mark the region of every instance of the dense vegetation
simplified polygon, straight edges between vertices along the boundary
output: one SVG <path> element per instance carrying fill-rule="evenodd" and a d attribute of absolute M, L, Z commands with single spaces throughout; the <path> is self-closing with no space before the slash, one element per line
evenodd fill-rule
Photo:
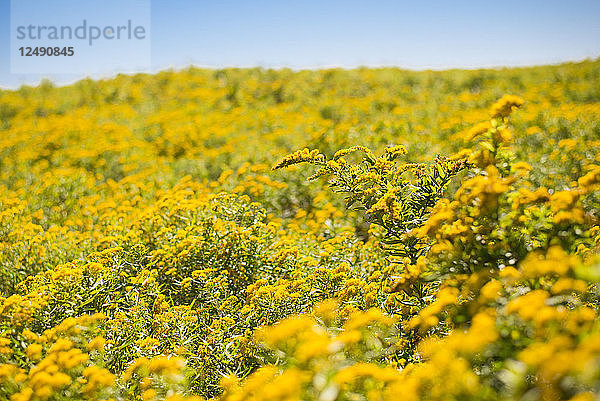
<path fill-rule="evenodd" d="M 48 83 L 0 93 L 0 400 L 144 399 L 301 400 L 481 400 L 594 400 L 600 392 L 600 291 L 600 60 L 574 64 L 501 70 L 414 72 L 390 69 L 300 71 L 247 69 L 165 71 L 154 75 L 119 76 L 103 81 L 84 80 L 63 88 Z"/>

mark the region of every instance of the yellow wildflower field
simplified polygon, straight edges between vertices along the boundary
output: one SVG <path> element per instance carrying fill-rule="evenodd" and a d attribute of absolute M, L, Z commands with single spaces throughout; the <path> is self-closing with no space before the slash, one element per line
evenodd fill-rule
<path fill-rule="evenodd" d="M 341 70 L 190 69 L 81 81 L 60 88 L 44 81 L 40 86 L 0 91 L 0 400 L 9 400 L 447 400 L 595 400 L 600 394 L 600 60 L 549 66 L 488 70 L 408 71 L 390 68 Z"/>

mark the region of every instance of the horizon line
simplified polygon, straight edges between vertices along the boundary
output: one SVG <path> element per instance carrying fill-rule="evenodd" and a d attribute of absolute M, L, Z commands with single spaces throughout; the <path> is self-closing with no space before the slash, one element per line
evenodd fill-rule
<path fill-rule="evenodd" d="M 21 83 L 15 86 L 0 84 L 0 91 L 16 91 L 23 87 L 37 87 L 48 80 L 55 87 L 66 87 L 87 79 L 100 81 L 113 79 L 120 75 L 134 76 L 138 74 L 155 75 L 162 72 L 179 72 L 193 68 L 208 70 L 241 69 L 288 70 L 296 72 L 307 71 L 332 70 L 336 69 L 348 71 L 362 69 L 395 69 L 414 72 L 440 72 L 462 70 L 470 71 L 485 70 L 495 70 L 529 68 L 558 66 L 565 64 L 575 64 L 600 61 L 600 55 L 593 57 L 589 56 L 573 60 L 564 60 L 545 63 L 513 63 L 502 65 L 492 64 L 470 65 L 458 65 L 436 66 L 432 65 L 414 66 L 404 66 L 397 64 L 378 63 L 349 65 L 337 64 L 329 64 L 301 66 L 258 64 L 230 64 L 218 65 L 190 63 L 178 66 L 163 66 L 145 71 L 123 71 L 82 76 L 78 74 L 52 74 L 56 75 L 78 75 L 80 76 L 60 82 L 55 82 L 52 78 L 44 77 L 27 82 Z"/>

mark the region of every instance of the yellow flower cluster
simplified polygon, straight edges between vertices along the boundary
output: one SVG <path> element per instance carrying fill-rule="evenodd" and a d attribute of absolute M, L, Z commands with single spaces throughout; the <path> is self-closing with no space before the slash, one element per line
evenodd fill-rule
<path fill-rule="evenodd" d="M 494 104 L 491 109 L 491 116 L 494 118 L 505 118 L 509 116 L 515 109 L 521 107 L 525 101 L 521 97 L 512 95 L 505 95 Z"/>
<path fill-rule="evenodd" d="M 312 151 L 307 148 L 295 152 L 287 156 L 273 166 L 272 169 L 275 170 L 287 167 L 296 164 L 307 162 L 319 162 L 324 160 L 323 157 L 317 149 L 312 150 Z M 341 157 L 340 154 L 337 158 Z"/>

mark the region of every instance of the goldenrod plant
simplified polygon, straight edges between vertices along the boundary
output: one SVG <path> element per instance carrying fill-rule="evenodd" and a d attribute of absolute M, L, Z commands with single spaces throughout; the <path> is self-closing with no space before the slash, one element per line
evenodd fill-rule
<path fill-rule="evenodd" d="M 442 196 L 451 178 L 469 165 L 463 160 L 450 160 L 438 156 L 433 164 L 417 163 L 406 163 L 398 165 L 397 158 L 407 153 L 405 147 L 400 145 L 385 148 L 385 152 L 377 158 L 368 147 L 357 146 L 337 151 L 331 160 L 327 160 L 318 150 L 301 150 L 287 156 L 274 166 L 274 170 L 296 164 L 306 162 L 313 164 L 320 168 L 308 180 L 314 180 L 322 176 L 329 176 L 328 185 L 335 192 L 344 194 L 347 209 L 364 210 L 370 222 L 381 226 L 384 230 L 382 241 L 386 246 L 387 254 L 393 257 L 408 258 L 411 263 L 416 263 L 419 257 L 425 254 L 429 244 L 421 238 L 411 234 L 426 222 L 432 208 Z M 358 163 L 348 163 L 344 156 L 356 151 L 364 152 L 364 158 Z"/>

